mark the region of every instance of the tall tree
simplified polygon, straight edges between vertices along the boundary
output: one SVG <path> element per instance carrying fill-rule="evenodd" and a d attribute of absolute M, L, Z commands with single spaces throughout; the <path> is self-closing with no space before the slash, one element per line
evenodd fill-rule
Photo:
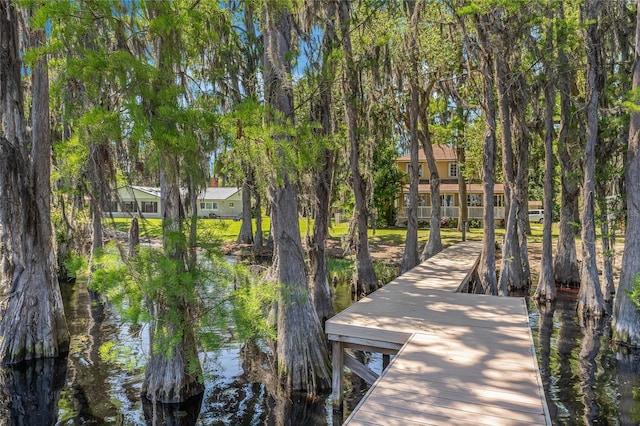
<path fill-rule="evenodd" d="M 377 278 L 369 250 L 368 229 L 369 209 L 367 203 L 367 183 L 361 171 L 361 159 L 362 141 L 358 113 L 358 106 L 362 101 L 362 95 L 359 88 L 358 73 L 356 66 L 351 40 L 351 3 L 346 0 L 331 0 L 337 3 L 337 14 L 340 27 L 345 59 L 345 68 L 342 83 L 349 143 L 349 167 L 351 175 L 352 188 L 355 200 L 355 210 L 354 215 L 357 227 L 355 280 L 357 287 L 369 293 L 377 289 Z"/>
<path fill-rule="evenodd" d="M 419 100 L 420 95 L 418 84 L 418 64 L 417 51 L 419 18 L 422 5 L 422 1 L 408 1 L 407 6 L 407 19 L 409 23 L 405 31 L 405 40 L 404 45 L 409 61 L 409 82 L 410 102 L 408 107 L 409 115 L 408 121 L 409 125 L 409 142 L 410 152 L 409 175 L 410 179 L 409 188 L 409 205 L 407 213 L 408 218 L 404 252 L 400 269 L 401 274 L 408 271 L 418 265 L 419 261 L 418 238 L 418 197 L 419 175 L 419 137 L 418 133 L 419 117 Z"/>
<path fill-rule="evenodd" d="M 598 27 L 599 53 L 602 63 L 598 73 L 598 81 L 602 82 L 602 93 L 599 97 L 599 139 L 595 149 L 595 159 L 596 223 L 600 228 L 601 254 L 600 258 L 601 270 L 600 282 L 604 300 L 608 302 L 612 299 L 615 292 L 614 267 L 616 232 L 619 224 L 618 213 L 624 178 L 624 153 L 628 140 L 628 112 L 615 106 L 631 89 L 632 40 L 634 24 L 628 12 L 628 1 L 616 0 L 607 3 L 609 7 L 603 8 Z"/>
<path fill-rule="evenodd" d="M 555 77 L 550 65 L 554 62 L 547 59 L 543 60 L 545 70 L 544 74 L 549 76 L 546 80 L 544 90 L 545 112 L 545 127 L 544 146 L 545 150 L 544 205 L 550 207 L 553 203 L 554 157 L 553 152 L 554 126 L 554 108 L 556 103 L 555 84 Z M 552 216 L 549 211 L 544 217 L 542 254 L 541 258 L 539 279 L 534 298 L 553 302 L 556 296 L 556 291 L 552 265 Z M 544 57 L 553 57 L 553 17 L 550 17 L 547 24 Z"/>
<path fill-rule="evenodd" d="M 620 280 L 614 303 L 612 325 L 614 339 L 626 345 L 640 348 L 640 315 L 638 315 L 637 304 L 630 299 L 629 292 L 638 285 L 640 275 L 640 99 L 637 94 L 640 87 L 640 1 L 637 2 L 634 59 L 632 75 L 634 79 L 632 83 L 634 98 L 634 109 L 631 110 L 630 119 L 627 157 L 626 161 L 625 180 L 627 200 L 627 214 L 625 246 L 622 260 Z"/>
<path fill-rule="evenodd" d="M 245 2 L 240 5 L 242 12 L 244 39 L 238 42 L 238 48 L 242 53 L 242 62 L 239 76 L 230 76 L 235 85 L 239 79 L 242 87 L 232 91 L 234 102 L 239 103 L 242 97 L 253 100 L 257 97 L 257 74 L 260 61 L 260 44 L 256 33 L 254 13 L 255 5 L 251 2 Z M 241 161 L 241 166 L 244 177 L 242 184 L 242 202 L 243 208 L 242 223 L 237 242 L 253 245 L 256 252 L 262 248 L 262 229 L 259 192 L 256 181 L 256 168 L 249 158 L 243 157 Z M 256 196 L 257 230 L 254 237 L 253 228 L 251 198 L 252 193 Z M 242 122 L 238 120 L 238 137 L 242 136 Z M 230 61 L 229 67 L 233 69 L 234 61 Z"/>
<path fill-rule="evenodd" d="M 291 72 L 292 36 L 292 21 L 290 13 L 282 3 L 274 0 L 265 2 L 263 28 L 264 56 L 264 94 L 268 117 L 266 123 L 273 135 L 274 148 L 272 161 L 277 165 L 276 176 L 271 180 L 269 189 L 272 229 L 274 240 L 274 256 L 271 270 L 272 276 L 281 286 L 277 309 L 277 352 L 278 374 L 286 391 L 298 391 L 314 394 L 328 390 L 332 384 L 326 343 L 321 325 L 310 297 L 298 218 L 298 193 L 286 156 L 294 151 L 294 141 L 289 130 L 293 124 L 294 112 Z"/>
<path fill-rule="evenodd" d="M 492 11 L 486 14 L 475 14 L 475 21 L 478 37 L 480 68 L 483 85 L 483 104 L 485 127 L 485 133 L 483 138 L 482 153 L 483 157 L 482 168 L 484 201 L 483 224 L 483 244 L 478 271 L 479 282 L 484 293 L 498 295 L 495 258 L 495 225 L 494 194 L 496 135 L 496 112 L 494 91 L 493 62 L 494 53 L 489 37 L 489 31 L 492 19 L 498 19 Z"/>
<path fill-rule="evenodd" d="M 188 11 L 168 1 L 157 1 L 144 4 L 154 42 L 153 63 L 149 90 L 143 92 L 142 103 L 148 121 L 145 122 L 159 157 L 163 251 L 164 258 L 158 266 L 157 285 L 149 288 L 146 301 L 151 315 L 150 338 L 150 352 L 141 393 L 150 400 L 166 403 L 174 403 L 184 401 L 203 392 L 204 387 L 195 332 L 195 311 L 196 285 L 198 281 L 195 262 L 188 259 L 189 243 L 194 243 L 184 238 L 185 226 L 185 215 L 181 192 L 183 180 L 181 169 L 185 169 L 188 183 L 196 174 L 197 167 L 190 169 L 184 164 L 188 155 L 199 166 L 202 162 L 192 153 L 197 152 L 197 140 L 187 136 L 191 110 L 179 107 L 179 98 L 185 96 L 183 87 L 176 84 L 176 76 L 183 74 L 181 49 L 184 41 L 178 29 L 189 19 Z M 192 184 L 191 191 L 186 197 L 195 197 Z M 143 56 L 140 61 L 149 60 Z"/>
<path fill-rule="evenodd" d="M 0 219 L 2 234 L 0 253 L 2 258 L 0 274 L 0 289 L 4 301 L 0 310 L 0 362 L 17 363 L 29 359 L 59 356 L 69 351 L 69 339 L 57 277 L 52 234 L 50 198 L 51 147 L 49 115 L 49 93 L 47 59 L 42 51 L 34 64 L 22 64 L 23 53 L 20 49 L 20 33 L 18 13 L 12 0 L 1 0 L 0 5 L 0 100 L 3 106 L 0 110 Z M 29 135 L 25 121 L 22 73 L 25 65 L 29 66 L 32 83 L 31 102 L 31 134 Z M 43 46 L 45 39 L 45 28 L 24 28 L 24 34 L 30 46 L 37 49 Z"/>
<path fill-rule="evenodd" d="M 521 220 L 526 209 L 528 146 L 525 111 L 528 101 L 524 86 L 528 86 L 524 80 L 519 49 L 512 49 L 516 45 L 521 45 L 529 30 L 528 19 L 531 9 L 527 6 L 512 11 L 503 6 L 497 10 L 502 19 L 493 21 L 492 31 L 496 34 L 495 40 L 500 54 L 494 57 L 495 76 L 500 118 L 500 132 L 502 139 L 502 167 L 505 190 L 506 217 L 499 282 L 499 293 L 506 295 L 509 289 L 524 290 L 529 282 L 529 269 L 526 251 L 526 239 L 522 230 L 523 224 Z"/>
<path fill-rule="evenodd" d="M 583 184 L 581 220 L 582 224 L 582 264 L 580 273 L 581 283 L 578 299 L 578 309 L 583 315 L 601 316 L 606 311 L 599 282 L 595 245 L 596 244 L 595 223 L 595 147 L 598 136 L 598 98 L 600 89 L 597 77 L 601 65 L 598 55 L 598 47 L 597 20 L 599 15 L 601 4 L 598 0 L 585 0 L 582 11 L 582 22 L 586 25 L 585 34 L 587 65 L 586 83 L 587 93 L 586 116 L 587 120 L 586 135 L 586 142 L 584 154 L 584 179 Z"/>
<path fill-rule="evenodd" d="M 330 211 L 336 153 L 330 142 L 333 138 L 335 131 L 333 116 L 333 95 L 332 91 L 336 70 L 334 51 L 339 47 L 335 28 L 336 12 L 336 6 L 334 2 L 329 2 L 324 5 L 322 13 L 324 20 L 324 32 L 322 42 L 322 61 L 318 84 L 319 97 L 311 104 L 311 121 L 320 124 L 320 136 L 324 136 L 325 144 L 320 150 L 318 166 L 315 172 L 315 219 L 312 240 L 309 250 L 311 268 L 313 299 L 317 314 L 324 328 L 324 322 L 334 314 L 333 305 L 328 278 L 328 263 L 326 249 L 326 244 L 329 234 Z"/>
<path fill-rule="evenodd" d="M 579 273 L 577 257 L 576 240 L 578 217 L 579 180 L 578 172 L 580 160 L 577 155 L 572 155 L 572 151 L 578 151 L 572 144 L 579 145 L 580 139 L 577 129 L 578 123 L 571 105 L 573 88 L 575 84 L 575 75 L 567 53 L 570 26 L 565 17 L 564 6 L 563 2 L 558 2 L 558 9 L 557 48 L 558 62 L 558 70 L 557 83 L 560 100 L 560 125 L 558 135 L 557 149 L 560 166 L 561 191 L 559 232 L 554 261 L 554 279 L 558 284 L 567 285 L 573 285 L 579 283 Z"/>
<path fill-rule="evenodd" d="M 502 165 L 505 189 L 506 210 L 505 233 L 502 248 L 502 255 L 498 291 L 500 295 L 507 295 L 509 286 L 522 275 L 521 264 L 517 248 L 517 203 L 515 199 L 516 187 L 516 178 L 514 168 L 514 158 L 512 137 L 511 118 L 509 100 L 510 95 L 507 91 L 509 86 L 507 65 L 504 56 L 500 54 L 494 57 L 495 65 L 494 65 L 497 90 L 502 142 Z M 499 50 L 506 49 L 504 41 Z"/>

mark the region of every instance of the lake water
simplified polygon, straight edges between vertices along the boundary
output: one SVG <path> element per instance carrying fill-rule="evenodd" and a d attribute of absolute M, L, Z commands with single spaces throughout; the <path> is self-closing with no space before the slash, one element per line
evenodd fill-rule
<path fill-rule="evenodd" d="M 0 369 L 0 425 L 138 425 L 155 424 L 196 425 L 251 425 L 262 424 L 291 425 L 339 425 L 345 415 L 333 415 L 330 397 L 309 401 L 304 398 L 282 399 L 275 390 L 270 362 L 257 343 L 244 344 L 231 342 L 215 353 L 204 353 L 201 358 L 207 388 L 202 398 L 181 405 L 159 408 L 142 402 L 139 396 L 143 376 L 139 369 L 144 360 L 144 332 L 134 332 L 119 322 L 116 315 L 96 301 L 87 290 L 85 284 L 79 282 L 74 284 L 63 284 L 62 288 L 71 338 L 71 352 L 67 359 L 40 361 L 17 367 Z M 564 425 L 599 424 L 640 425 L 640 357 L 636 354 L 615 352 L 610 345 L 608 323 L 594 324 L 580 324 L 575 314 L 576 294 L 562 292 L 553 309 L 538 308 L 529 300 L 530 321 L 550 412 L 554 423 Z M 352 409 L 367 390 L 366 384 L 353 376 L 346 385 L 349 394 L 346 399 L 347 411 Z M 342 309 L 349 304 L 349 288 L 343 284 L 336 289 L 336 306 Z M 383 362 L 378 354 L 369 354 L 368 365 L 379 373 Z M 127 352 L 120 354 L 109 342 L 126 342 Z"/>

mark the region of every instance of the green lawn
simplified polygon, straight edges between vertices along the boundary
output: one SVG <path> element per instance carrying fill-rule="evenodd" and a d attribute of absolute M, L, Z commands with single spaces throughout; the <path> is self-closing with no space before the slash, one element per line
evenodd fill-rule
<path fill-rule="evenodd" d="M 216 241 L 221 243 L 234 242 L 239 234 L 241 222 L 229 219 L 198 219 L 199 238 L 203 241 Z M 403 245 L 406 237 L 406 228 L 369 229 L 370 244 Z M 141 237 L 156 238 L 161 238 L 161 224 L 160 219 L 145 219 L 139 221 Z M 441 233 L 443 244 L 447 246 L 460 241 L 462 236 L 455 228 L 442 228 Z M 348 222 L 333 224 L 330 229 L 330 238 L 338 240 L 348 232 Z M 542 225 L 532 224 L 532 234 L 527 241 L 532 242 L 542 242 Z M 124 218 L 115 218 L 114 223 L 117 230 L 123 232 L 128 232 L 130 219 Z M 468 240 L 482 240 L 483 231 L 479 228 L 473 228 L 468 231 L 466 236 Z M 300 223 L 301 232 L 303 236 L 312 231 L 313 222 L 301 218 Z M 419 229 L 419 242 L 422 244 L 426 242 L 429 234 L 429 229 Z M 271 220 L 265 216 L 262 220 L 263 232 L 267 237 Z M 504 229 L 496 228 L 497 239 L 504 235 Z M 554 223 L 553 234 L 555 239 L 557 235 L 557 225 Z M 106 227 L 112 225 L 110 220 L 105 223 Z M 255 218 L 252 226 L 255 230 Z"/>

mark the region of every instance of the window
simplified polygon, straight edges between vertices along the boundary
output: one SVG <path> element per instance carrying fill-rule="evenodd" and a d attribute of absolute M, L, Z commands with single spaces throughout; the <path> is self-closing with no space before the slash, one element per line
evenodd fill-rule
<path fill-rule="evenodd" d="M 218 208 L 218 204 L 213 202 L 201 202 L 200 205 L 200 209 L 203 210 L 217 210 Z"/>
<path fill-rule="evenodd" d="M 418 206 L 427 206 L 427 195 L 425 194 L 418 194 Z M 403 194 L 403 206 L 408 207 L 410 203 L 409 200 L 409 194 L 404 193 L 406 194 Z"/>
<path fill-rule="evenodd" d="M 453 162 L 449 163 L 449 177 L 458 177 L 458 165 L 456 162 Z"/>
<path fill-rule="evenodd" d="M 446 207 L 450 207 L 454 206 L 454 196 L 451 194 L 444 194 L 446 195 L 441 195 L 441 206 Z"/>
<path fill-rule="evenodd" d="M 467 197 L 467 205 L 473 207 L 481 207 L 483 204 L 483 198 L 482 194 L 468 194 Z"/>
<path fill-rule="evenodd" d="M 497 194 L 495 195 L 494 196 L 494 206 L 499 207 L 505 207 L 505 203 L 504 194 Z"/>
<path fill-rule="evenodd" d="M 229 205 L 230 208 L 233 208 L 234 207 L 234 203 L 232 202 L 230 202 Z"/>
<path fill-rule="evenodd" d="M 144 213 L 157 213 L 157 208 L 158 202 L 144 201 L 141 204 L 141 211 Z"/>
<path fill-rule="evenodd" d="M 137 203 L 134 201 L 124 201 L 126 202 L 122 202 L 122 211 L 124 212 L 133 213 L 138 211 L 137 207 Z"/>

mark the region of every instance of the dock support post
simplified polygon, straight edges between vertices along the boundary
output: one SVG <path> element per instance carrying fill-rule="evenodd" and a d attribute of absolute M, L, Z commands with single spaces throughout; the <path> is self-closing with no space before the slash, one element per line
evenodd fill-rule
<path fill-rule="evenodd" d="M 333 407 L 333 411 L 342 412 L 343 382 L 343 364 L 344 360 L 343 347 L 343 343 L 339 341 L 332 341 L 332 385 Z"/>
<path fill-rule="evenodd" d="M 390 355 L 386 354 L 383 354 L 382 359 L 382 365 L 384 371 L 388 366 L 390 362 Z"/>

